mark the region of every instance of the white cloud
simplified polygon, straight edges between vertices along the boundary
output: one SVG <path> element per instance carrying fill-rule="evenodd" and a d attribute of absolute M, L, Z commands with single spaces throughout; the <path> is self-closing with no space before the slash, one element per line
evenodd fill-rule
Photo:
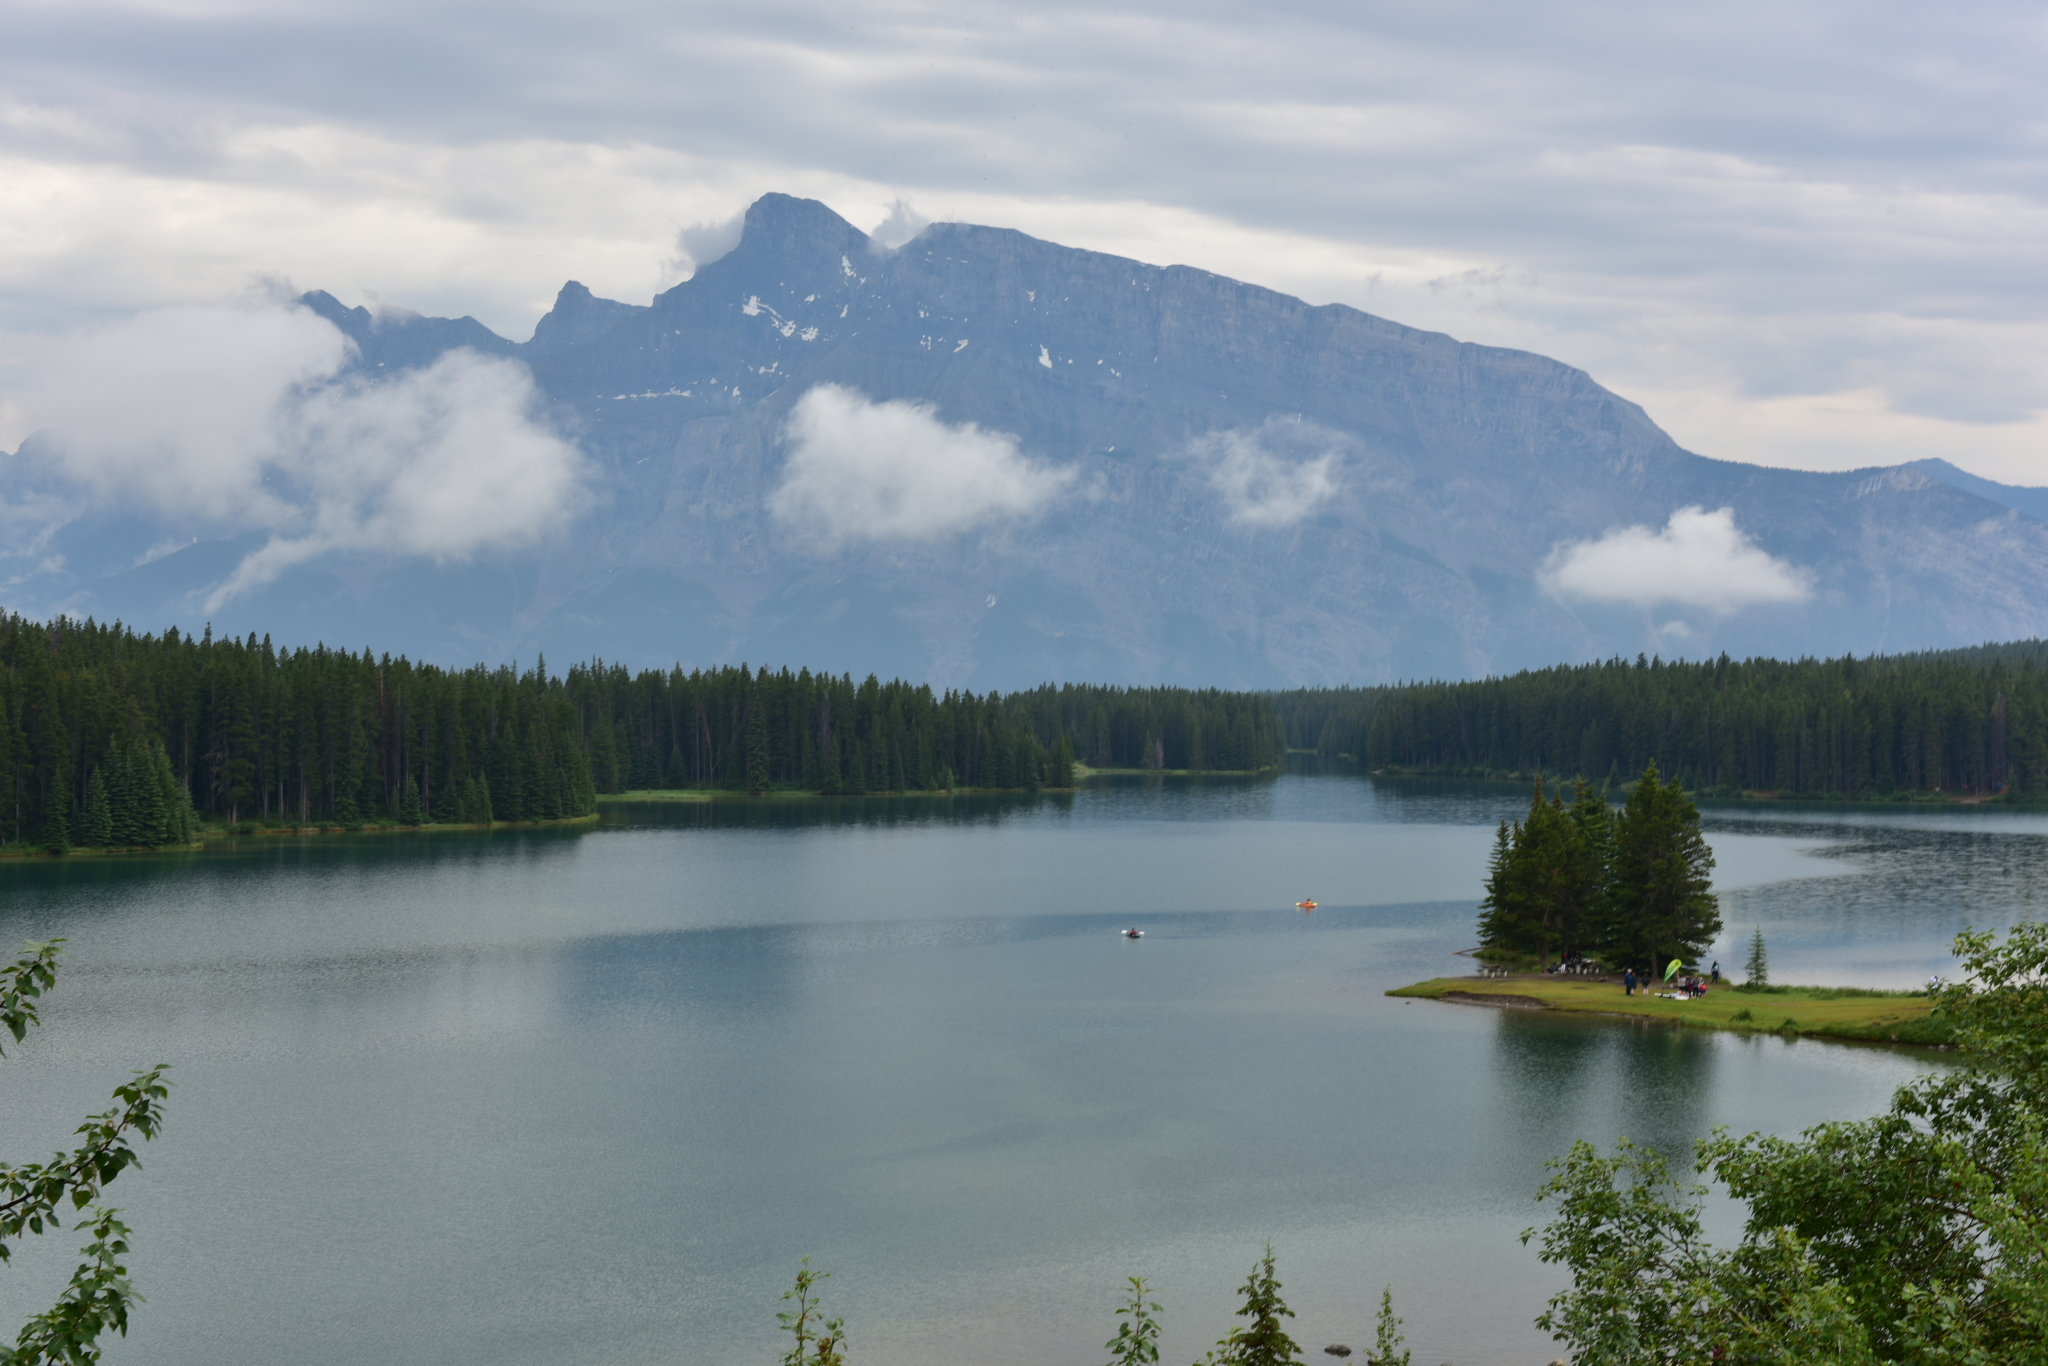
<path fill-rule="evenodd" d="M 247 558 L 213 594 L 209 608 L 331 550 L 366 550 L 451 560 L 489 548 L 529 543 L 577 512 L 584 497 L 582 455 L 538 420 L 538 395 L 524 365 L 459 349 L 426 368 L 380 379 L 343 374 L 353 344 L 328 322 L 299 307 L 178 307 L 145 314 L 73 339 L 52 354 L 25 401 L 31 416 L 48 432 L 59 475 L 98 499 L 219 532 L 271 531 L 271 540 Z"/>
<path fill-rule="evenodd" d="M 688 278 L 697 270 L 726 256 L 738 245 L 743 232 L 745 215 L 743 211 L 720 221 L 695 223 L 679 230 L 676 241 L 677 254 L 669 263 L 670 273 L 679 279 Z"/>
<path fill-rule="evenodd" d="M 808 390 L 794 406 L 786 430 L 789 451 L 782 482 L 768 500 L 769 511 L 789 528 L 827 549 L 849 542 L 894 540 L 931 541 L 995 522 L 1035 515 L 1072 480 L 1072 473 L 1038 465 L 1022 456 L 1015 437 L 970 423 L 950 426 L 939 419 L 932 407 L 901 401 L 872 401 L 850 388 L 825 383 Z"/>
<path fill-rule="evenodd" d="M 38 4 L 0 52 L 0 373 L 85 315 L 216 296 L 254 269 L 278 269 L 352 299 L 365 286 L 520 337 L 567 277 L 635 302 L 709 255 L 679 224 L 719 225 L 767 189 L 820 197 L 863 225 L 911 198 L 936 218 L 1005 225 L 1079 246 L 1190 264 L 1471 340 L 1540 351 L 1588 369 L 1707 454 L 1809 467 L 1841 464 L 1899 416 L 1924 420 L 1888 442 L 2009 480 L 2048 481 L 2037 442 L 2048 411 L 2048 180 L 2041 175 L 2039 6 L 1777 5 L 1731 0 L 1706 27 L 1684 6 L 1520 6 L 1494 0 L 1393 15 L 1367 7 L 1192 7 L 1148 0 L 1109 9 L 1061 0 L 1035 9 L 826 4 L 568 10 L 524 0 L 469 11 L 437 0 L 76 0 Z M 435 79 L 363 79 L 393 52 L 430 53 Z"/>
<path fill-rule="evenodd" d="M 1597 538 L 1555 546 L 1541 570 L 1540 581 L 1557 596 L 1636 605 L 1677 604 L 1725 616 L 1750 606 L 1804 601 L 1812 592 L 1812 574 L 1764 551 L 1736 526 L 1731 507 L 1709 512 L 1696 506 L 1676 510 L 1662 531 L 1639 525 L 1615 529 Z M 1682 623 L 1672 623 L 1664 629 L 1676 635 L 1690 634 Z"/>
<path fill-rule="evenodd" d="M 267 482 L 278 457 L 289 399 L 306 385 L 332 377 L 347 361 L 353 346 L 334 325 L 302 308 L 191 307 L 158 310 L 74 338 L 53 350 L 24 406 L 35 426 L 51 428 L 67 474 L 96 495 L 174 516 L 195 516 L 221 524 L 272 526 L 289 520 L 295 510 Z"/>
<path fill-rule="evenodd" d="M 893 250 L 913 239 L 932 221 L 917 211 L 903 198 L 899 197 L 894 200 L 886 217 L 870 231 L 869 236 L 875 245 L 885 250 Z"/>
<path fill-rule="evenodd" d="M 1209 467 L 1209 483 L 1222 497 L 1233 521 L 1254 528 L 1276 528 L 1296 524 L 1339 490 L 1336 470 L 1342 436 L 1299 419 L 1271 419 L 1257 430 L 1211 433 L 1190 444 L 1190 455 Z"/>

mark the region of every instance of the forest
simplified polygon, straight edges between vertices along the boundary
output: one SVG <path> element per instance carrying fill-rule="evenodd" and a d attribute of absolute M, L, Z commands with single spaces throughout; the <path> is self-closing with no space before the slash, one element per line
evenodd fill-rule
<path fill-rule="evenodd" d="M 595 661 L 553 676 L 545 664 L 454 669 L 323 646 L 281 650 L 265 639 L 141 633 L 88 620 L 41 623 L 0 615 L 0 763 L 5 773 L 0 839 L 46 847 L 146 847 L 189 843 L 201 823 L 348 826 L 374 821 L 480 824 L 589 817 L 598 793 L 657 788 L 857 793 L 1072 786 L 1075 765 L 1199 771 L 1268 769 L 1282 759 L 1280 723 L 1263 695 L 1169 688 L 1045 687 L 1004 696 L 743 666 L 633 673 Z"/>
<path fill-rule="evenodd" d="M 2030 641 L 1955 651 L 1858 659 L 1664 661 L 1646 657 L 1536 670 L 1480 681 L 1292 691 L 1274 697 L 1292 748 L 1352 756 L 1372 771 L 1621 782 L 1654 761 L 1667 777 L 1701 796 L 1775 793 L 1838 797 L 1881 797 L 1922 793 L 2048 796 L 2048 642 Z"/>
<path fill-rule="evenodd" d="M 1652 763 L 1685 791 L 1703 794 L 2048 796 L 2048 645 L 2035 641 L 1932 654 L 1827 660 L 1603 661 L 1484 680 L 1264 693 L 1060 684 L 1003 694 L 745 665 L 634 671 L 598 659 L 552 675 L 544 662 L 449 669 L 363 650 L 274 647 L 269 639 L 138 633 L 117 624 L 0 616 L 0 841 L 53 847 L 188 844 L 201 824 L 341 825 L 547 821 L 593 815 L 598 794 L 660 788 L 837 794 L 1064 788 L 1085 768 L 1201 773 L 1269 771 L 1292 749 L 1350 756 L 1372 771 L 1623 782 Z"/>
<path fill-rule="evenodd" d="M 562 819 L 594 813 L 595 796 L 575 714 L 561 685 L 539 666 L 523 674 L 509 667 L 455 671 L 325 647 L 279 651 L 265 640 L 141 634 L 88 621 L 37 622 L 0 616 L 0 756 L 6 784 L 0 829 L 12 843 L 130 847 L 189 843 L 200 821 L 352 825 L 376 818 L 476 822 Z"/>
<path fill-rule="evenodd" d="M 1018 789 L 1072 786 L 1074 762 L 1094 768 L 1248 772 L 1274 767 L 1284 757 L 1280 724 L 1264 695 L 1206 690 L 1050 684 L 1012 694 L 934 691 L 928 686 L 819 674 L 738 667 L 639 672 L 597 663 L 569 669 L 564 686 L 586 744 L 598 792 L 655 789 L 799 790 L 836 794 L 977 788 Z"/>

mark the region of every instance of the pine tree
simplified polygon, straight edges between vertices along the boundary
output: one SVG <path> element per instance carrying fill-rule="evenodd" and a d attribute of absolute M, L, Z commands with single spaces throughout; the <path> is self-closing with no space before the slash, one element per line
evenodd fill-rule
<path fill-rule="evenodd" d="M 81 833 L 85 844 L 97 848 L 110 847 L 113 843 L 113 818 L 107 787 L 100 769 L 96 766 L 92 771 L 88 784 L 86 804 Z"/>
<path fill-rule="evenodd" d="M 746 789 L 750 794 L 759 795 L 767 790 L 770 778 L 765 698 L 757 685 L 748 702 L 745 723 L 745 751 Z"/>
<path fill-rule="evenodd" d="M 107 780 L 110 825 L 109 842 L 116 847 L 143 847 L 152 843 L 153 823 L 149 817 L 150 805 L 144 783 L 145 774 L 137 761 L 139 745 L 124 742 L 116 746 L 109 758 Z"/>
<path fill-rule="evenodd" d="M 401 790 L 398 805 L 398 819 L 402 825 L 417 826 L 422 823 L 423 817 L 419 788 L 415 778 L 408 776 Z"/>
<path fill-rule="evenodd" d="M 1717 899 L 1710 889 L 1714 856 L 1700 831 L 1698 811 L 1676 782 L 1662 783 L 1654 761 L 1645 770 L 1613 826 L 1602 952 L 1612 966 L 1654 967 L 1669 958 L 1690 959 L 1704 951 L 1721 929 Z"/>
<path fill-rule="evenodd" d="M 185 787 L 177 780 L 164 745 L 159 741 L 154 741 L 143 762 L 147 779 L 142 785 L 145 793 L 144 818 L 150 830 L 149 844 L 159 846 L 180 846 L 191 843 L 197 836 L 198 818 Z"/>
<path fill-rule="evenodd" d="M 46 802 L 46 811 L 41 832 L 41 845 L 49 854 L 60 855 L 69 851 L 71 847 L 69 824 L 64 811 L 61 797 Z"/>
<path fill-rule="evenodd" d="M 1765 941 L 1760 924 L 1754 930 L 1745 967 L 1745 987 L 1762 987 L 1769 984 L 1768 960 Z"/>
<path fill-rule="evenodd" d="M 1484 884 L 1485 892 L 1480 904 L 1479 936 L 1482 950 L 1493 950 L 1510 953 L 1519 952 L 1522 938 L 1515 846 L 1521 827 L 1502 820 L 1497 827 L 1496 838 Z"/>

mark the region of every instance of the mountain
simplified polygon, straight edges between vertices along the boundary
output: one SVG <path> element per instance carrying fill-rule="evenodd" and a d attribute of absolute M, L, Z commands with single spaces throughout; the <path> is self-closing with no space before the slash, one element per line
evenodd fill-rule
<path fill-rule="evenodd" d="M 1642 410 L 1560 361 L 1469 343 L 1183 267 L 1159 267 L 1043 242 L 1009 230 L 946 222 L 887 252 L 820 203 L 769 194 L 749 208 L 738 247 L 645 306 L 600 299 L 572 281 L 523 345 L 474 322 L 345 309 L 322 292 L 301 301 L 353 339 L 363 373 L 403 373 L 459 347 L 523 360 L 548 401 L 548 419 L 589 457 L 594 501 L 564 535 L 538 549 L 450 564 L 337 552 L 217 609 L 215 629 L 394 649 L 439 660 L 602 656 L 637 666 L 765 660 L 1003 689 L 1051 678 L 1257 686 L 1483 674 L 1620 653 L 1800 655 L 1938 648 L 2048 632 L 2048 490 L 2006 489 L 1935 461 L 1842 474 L 1803 473 L 1710 459 L 1681 450 Z M 212 537 L 136 566 L 134 548 L 168 533 L 86 511 L 51 541 L 73 567 L 60 593 L 9 605 L 196 626 L 197 604 L 254 542 Z"/>

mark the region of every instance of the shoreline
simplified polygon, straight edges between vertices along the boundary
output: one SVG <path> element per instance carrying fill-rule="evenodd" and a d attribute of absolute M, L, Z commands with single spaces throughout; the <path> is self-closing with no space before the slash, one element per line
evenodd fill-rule
<path fill-rule="evenodd" d="M 0 846 L 0 859 L 58 859 L 141 856 L 204 851 L 208 845 L 231 839 L 298 836 L 385 835 L 419 834 L 424 832 L 481 831 L 586 825 L 597 823 L 599 814 L 594 812 L 588 815 L 547 820 L 456 823 L 425 822 L 410 826 L 391 822 L 361 823 L 357 825 L 321 824 L 261 827 L 245 832 L 231 827 L 202 829 L 199 839 L 184 845 L 106 847 L 76 846 L 57 854 L 41 847 L 21 844 Z"/>
<path fill-rule="evenodd" d="M 1728 1030 L 1748 1034 L 1778 1034 L 1831 1040 L 1951 1048 L 1948 1022 L 1934 1015 L 1932 1003 L 1923 993 L 1793 986 L 1749 992 L 1723 985 L 1700 997 L 1673 1001 L 1642 990 L 1629 997 L 1618 978 L 1581 978 L 1531 974 L 1489 978 L 1437 978 L 1387 991 L 1388 996 L 1437 1000 L 1496 1008 L 1553 1011 Z"/>
<path fill-rule="evenodd" d="M 969 788 L 874 791 L 828 794 L 809 790 L 775 789 L 753 794 L 741 789 L 645 789 L 596 794 L 597 804 L 700 803 L 725 802 L 860 800 L 880 798 L 903 799 L 945 799 L 961 797 L 1033 795 L 1067 795 L 1078 791 L 1076 787 L 1048 787 L 1035 788 Z"/>
<path fill-rule="evenodd" d="M 597 803 L 705 803 L 718 801 L 805 800 L 835 800 L 881 798 L 944 798 L 1000 795 L 1069 794 L 1079 791 L 1087 780 L 1099 776 L 1256 777 L 1281 771 L 1279 765 L 1255 770 L 1106 768 L 1093 768 L 1076 761 L 1073 766 L 1076 785 L 1068 787 L 1009 788 L 973 787 L 827 793 L 795 789 L 772 789 L 756 794 L 740 789 L 636 789 L 623 792 L 596 794 Z"/>
<path fill-rule="evenodd" d="M 1685 795 L 1694 802 L 1737 805 L 1893 807 L 1915 809 L 1967 807 L 2017 808 L 2025 811 L 2048 809 L 2048 794 L 2032 795 L 2006 793 L 1956 793 L 1937 791 L 1915 791 L 1884 794 L 1787 792 L 1780 790 L 1727 790 L 1686 788 Z M 1494 772 L 1469 774 L 1388 766 L 1361 772 L 1362 776 L 1414 781 L 1419 780 L 1497 785 L 1527 791 L 1538 775 Z M 1578 781 L 1575 777 L 1543 774 L 1546 787 L 1570 785 Z M 1612 789 L 1615 800 L 1626 794 L 1632 784 L 1622 783 Z M 1329 756 L 1355 763 L 1348 755 Z"/>

